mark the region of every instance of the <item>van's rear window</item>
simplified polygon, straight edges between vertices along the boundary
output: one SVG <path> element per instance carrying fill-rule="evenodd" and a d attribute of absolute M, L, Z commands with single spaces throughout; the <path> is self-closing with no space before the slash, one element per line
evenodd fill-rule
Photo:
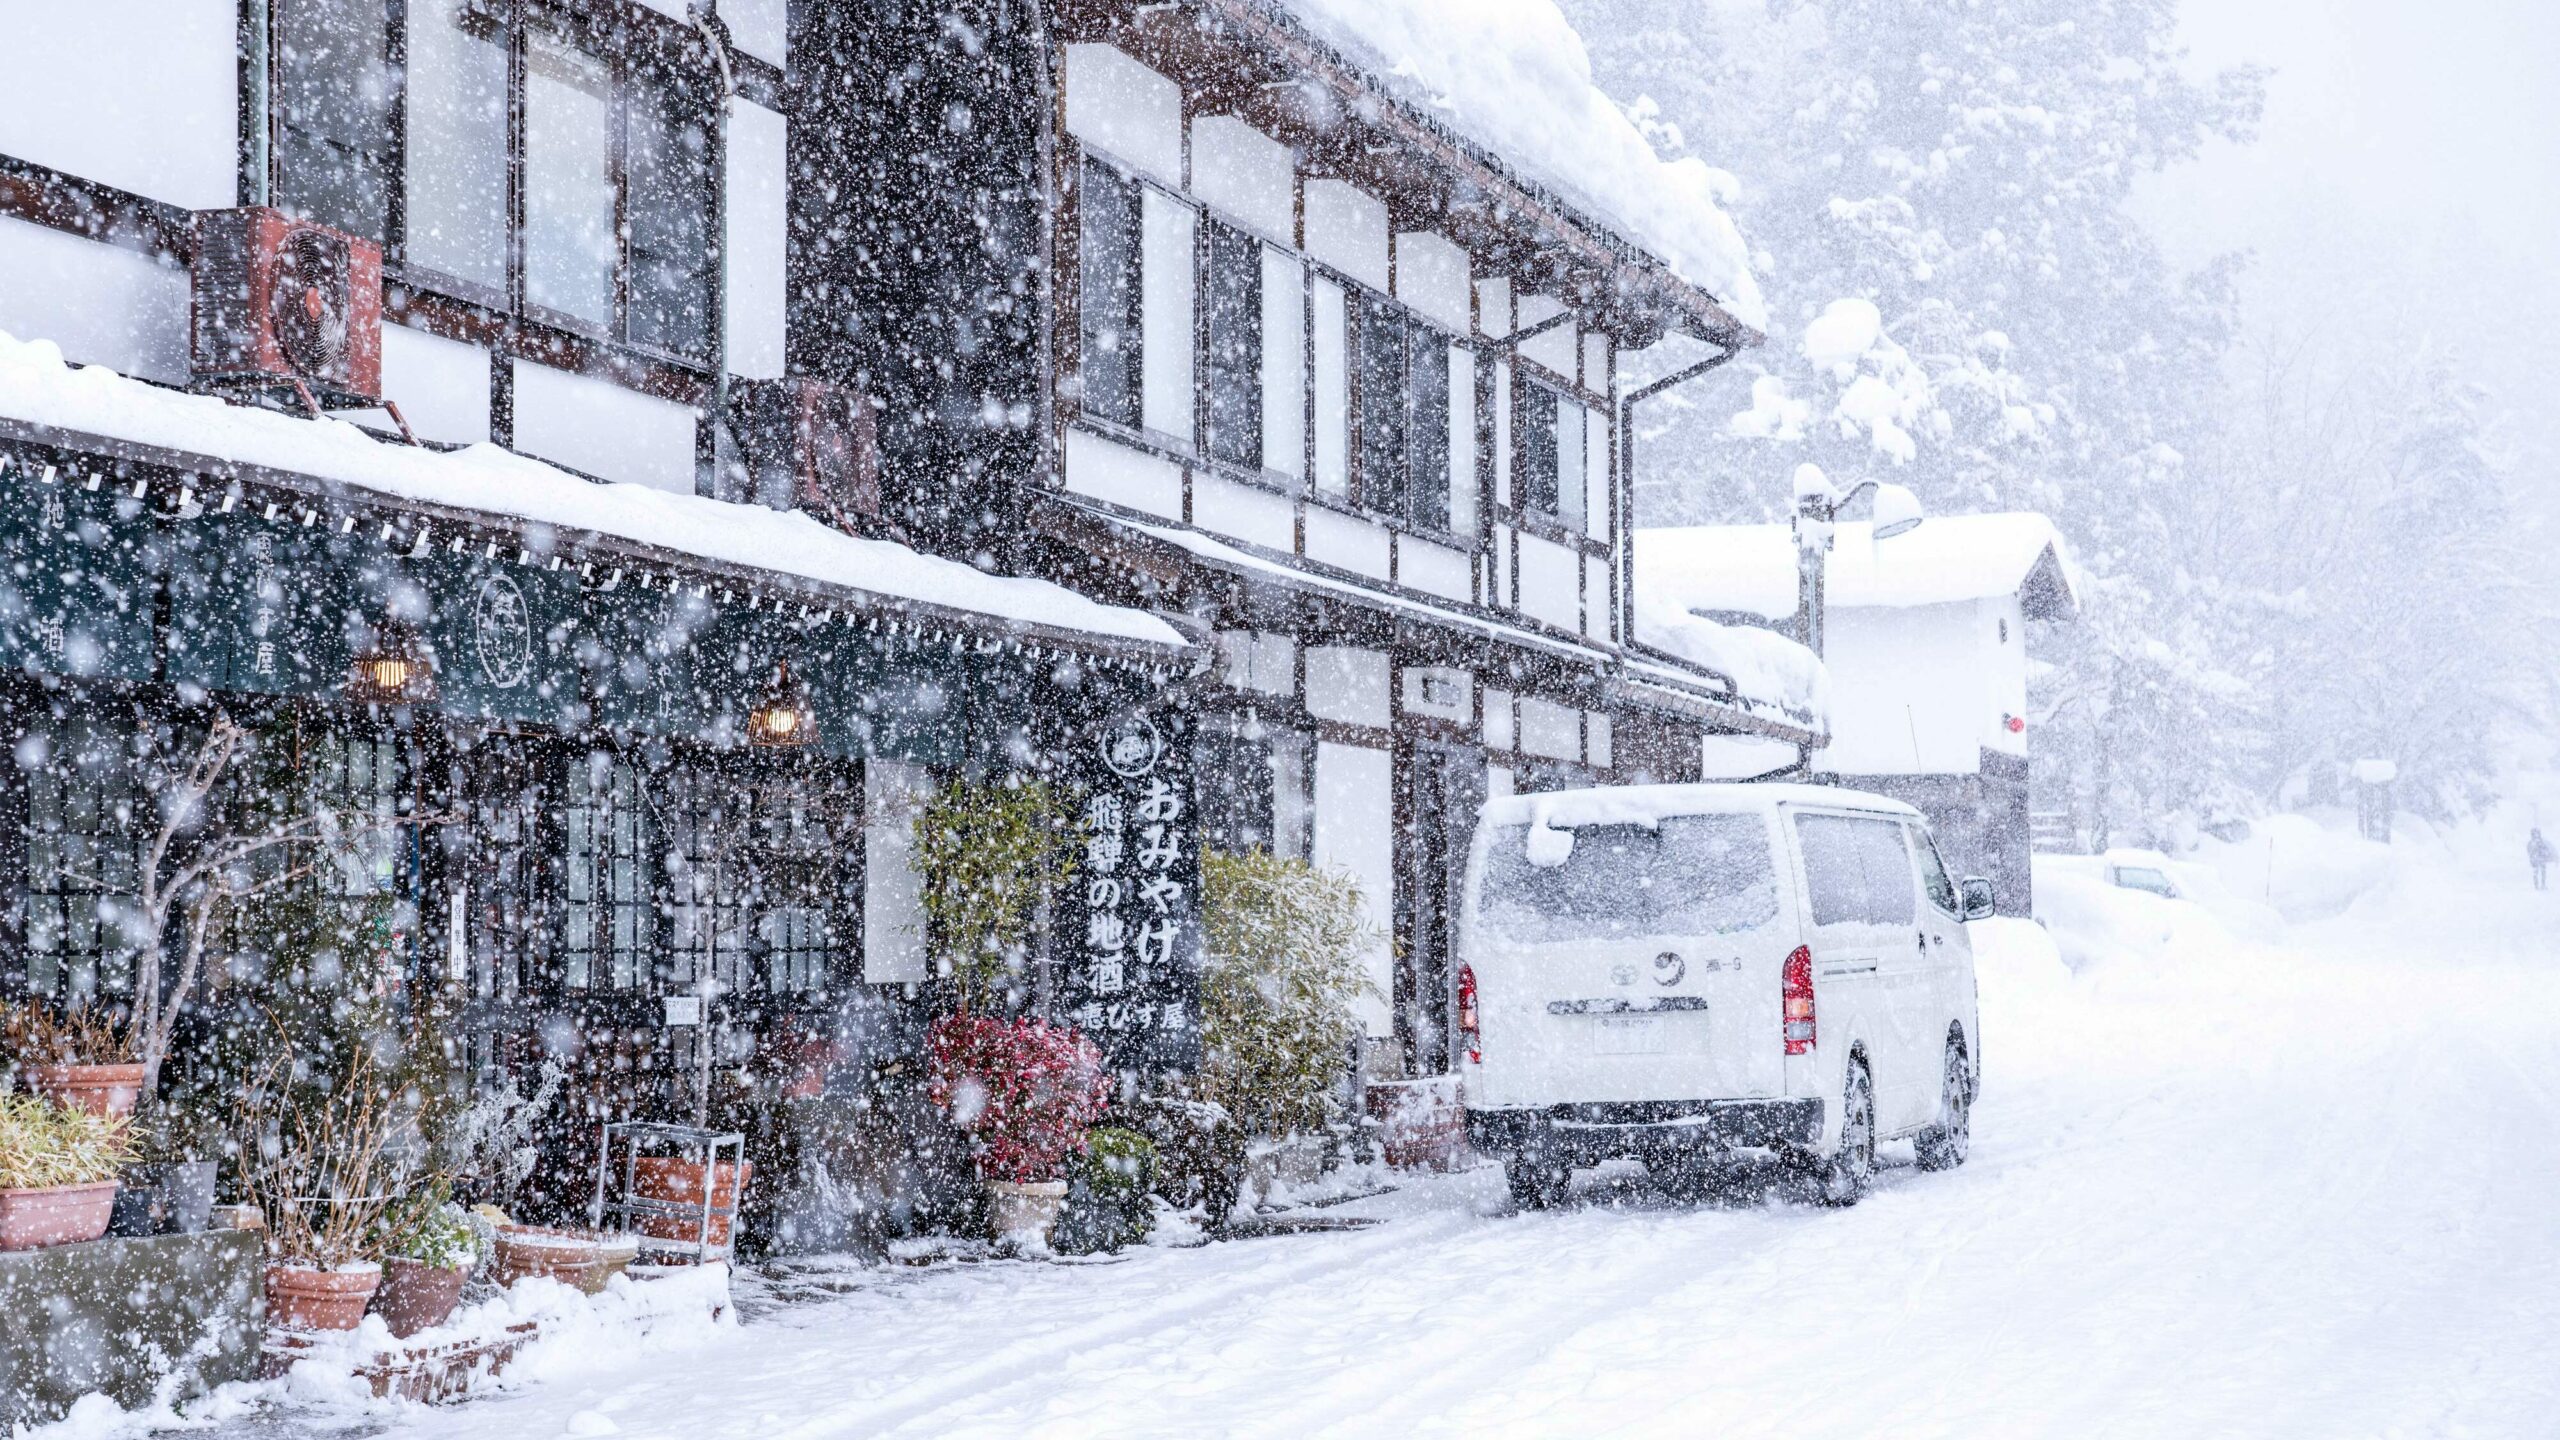
<path fill-rule="evenodd" d="M 1500 827 L 1491 838 L 1478 912 L 1483 930 L 1496 943 L 1535 944 L 1623 937 L 1733 933 L 1764 926 L 1777 914 L 1778 899 L 1765 821 L 1754 814 L 1665 817 L 1657 828 L 1628 824 L 1591 825 L 1572 830 L 1571 850 L 1558 865 L 1534 863 L 1528 826 Z M 1536 860 L 1555 860 L 1553 835 L 1540 837 Z"/>

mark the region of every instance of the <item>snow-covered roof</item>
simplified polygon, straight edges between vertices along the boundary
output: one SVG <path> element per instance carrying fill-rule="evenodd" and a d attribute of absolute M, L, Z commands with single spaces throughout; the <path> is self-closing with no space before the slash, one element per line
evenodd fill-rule
<path fill-rule="evenodd" d="M 1183 636 L 1156 615 L 1102 604 L 1048 581 L 996 576 L 887 541 L 855 537 L 801 514 L 624 484 L 595 482 L 487 443 L 443 452 L 388 442 L 344 420 L 314 420 L 163 389 L 96 366 L 70 367 L 51 341 L 22 341 L 0 332 L 0 416 L 133 444 L 332 480 L 393 497 L 608 536 L 666 552 L 753 568 L 1008 622 L 1167 647 L 1185 647 Z"/>
<path fill-rule="evenodd" d="M 2034 614 L 2068 615 L 2077 609 L 2072 565 L 2060 534 L 2046 516 L 2025 511 L 1987 514 L 1933 516 L 1911 531 L 1877 542 L 1868 522 L 1839 523 L 1826 572 L 1826 604 L 1834 608 L 1902 608 L 2019 594 Z M 1794 616 L 1797 605 L 1797 552 L 1790 526 L 1768 525 L 1641 528 L 1634 539 L 1640 623 L 1648 603 L 1667 610 L 1751 615 L 1778 621 Z"/>
<path fill-rule="evenodd" d="M 1321 38 L 1374 69 L 1383 82 L 1541 187 L 1547 188 L 1658 257 L 1679 277 L 1713 295 L 1736 320 L 1765 330 L 1766 311 L 1744 241 L 1723 206 L 1736 189 L 1733 177 L 1692 156 L 1666 161 L 1594 80 L 1586 48 L 1553 0 L 1276 0 Z"/>
<path fill-rule="evenodd" d="M 1110 524 L 1169 544 L 1220 568 L 1348 598 L 1365 605 L 1614 670 L 1626 680 L 1674 691 L 1689 702 L 1717 704 L 1774 727 L 1820 729 L 1822 669 L 1809 653 L 1780 636 L 1695 619 L 1689 640 L 1685 648 L 1661 647 L 1676 663 L 1666 663 L 1543 634 L 1531 628 L 1394 594 L 1273 559 L 1189 528 L 1148 522 L 1069 501 Z M 1732 683 L 1729 695 L 1703 695 L 1701 669 Z"/>

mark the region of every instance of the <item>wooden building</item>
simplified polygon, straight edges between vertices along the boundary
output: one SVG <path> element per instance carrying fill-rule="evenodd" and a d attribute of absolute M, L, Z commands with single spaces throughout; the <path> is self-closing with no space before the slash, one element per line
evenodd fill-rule
<path fill-rule="evenodd" d="M 809 173 L 843 178 L 842 224 L 795 258 L 795 288 L 841 297 L 861 323 L 811 340 L 883 398 L 889 488 L 951 505 L 943 480 L 959 434 L 1001 436 L 1000 462 L 974 477 L 985 550 L 1108 599 L 1186 615 L 1215 637 L 1220 663 L 1199 715 L 1207 843 L 1258 845 L 1350 870 L 1365 886 L 1378 932 L 1371 1077 L 1433 1077 L 1451 1069 L 1453 907 L 1476 807 L 1489 793 L 1696 775 L 1701 737 L 1733 731 L 1809 740 L 1819 719 L 1702 665 L 1639 645 L 1627 622 L 1631 482 L 1624 453 L 1622 357 L 1678 333 L 1725 357 L 1760 337 L 1722 300 L 1512 155 L 1443 120 L 1351 35 L 1275 0 L 1068 0 L 1056 5 L 965 3 L 812 8 L 796 33 L 794 62 L 810 99 L 794 154 Z M 946 183 L 930 205 L 898 202 L 898 177 L 930 170 Z"/>
<path fill-rule="evenodd" d="M 152 816 L 151 773 L 218 709 L 279 738 L 271 780 L 291 802 L 431 819 L 326 869 L 330 901 L 382 908 L 409 1005 L 448 1012 L 483 1083 L 559 1061 L 571 1071 L 561 1186 L 574 1190 L 595 1117 L 690 1118 L 697 1076 L 771 1096 L 811 1041 L 837 1044 L 846 1073 L 911 1052 L 932 990 L 906 828 L 915 798 L 949 775 L 1086 770 L 1114 727 L 1157 710 L 1203 652 L 1163 619 L 980 567 L 968 530 L 884 512 L 871 491 L 862 413 L 824 387 L 825 336 L 855 327 L 833 295 L 792 292 L 791 256 L 835 222 L 844 191 L 792 169 L 799 104 L 784 0 L 730 0 L 714 14 L 605 0 L 116 0 L 12 16 L 9 49 L 23 77 L 0 101 L 0 729 L 20 763 L 0 770 L 0 991 L 117 997 L 133 985 L 131 932 L 119 918 Z M 1002 442 L 968 440 L 946 456 L 957 496 Z M 396 650 L 404 686 L 368 694 L 358 667 Z M 756 733 L 778 708 L 797 733 Z"/>

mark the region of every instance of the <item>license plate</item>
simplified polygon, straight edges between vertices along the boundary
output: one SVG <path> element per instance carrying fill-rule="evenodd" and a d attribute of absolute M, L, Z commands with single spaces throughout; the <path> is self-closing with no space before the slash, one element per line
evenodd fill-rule
<path fill-rule="evenodd" d="M 1665 1053 L 1665 1037 L 1662 1020 L 1649 1016 L 1597 1017 L 1594 1047 L 1595 1054 L 1614 1056 L 1655 1055 Z"/>

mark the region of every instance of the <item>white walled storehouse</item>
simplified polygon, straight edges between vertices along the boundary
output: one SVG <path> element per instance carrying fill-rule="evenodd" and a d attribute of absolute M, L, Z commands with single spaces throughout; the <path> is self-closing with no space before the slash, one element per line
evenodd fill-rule
<path fill-rule="evenodd" d="M 1446 1075 L 1454 1014 L 1450 936 L 1464 851 L 1482 798 L 1516 789 L 1694 776 L 1702 735 L 1736 730 L 1811 738 L 1804 710 L 1683 657 L 1639 648 L 1623 611 L 1629 485 L 1617 444 L 1621 354 L 1677 332 L 1730 351 L 1758 341 L 1759 299 L 1705 167 L 1664 163 L 1592 82 L 1579 42 L 1548 0 L 1458 6 L 1336 0 L 1063 0 L 1034 31 L 995 5 L 958 7 L 995 25 L 986 64 L 930 96 L 969 113 L 971 142 L 947 153 L 983 175 L 995 217 L 922 218 L 860 242 L 961 253 L 981 231 L 1037 226 L 1038 370 L 1001 395 L 954 386 L 939 340 L 937 294 L 897 296 L 913 322 L 875 336 L 871 374 L 917 377 L 913 411 L 961 417 L 1039 447 L 1022 534 L 995 538 L 1098 596 L 1182 612 L 1213 637 L 1222 659 L 1198 702 L 1205 844 L 1266 847 L 1352 872 L 1379 932 L 1368 1066 L 1373 1078 Z M 818 45 L 855 57 L 822 87 L 842 95 L 911 84 L 877 23 L 852 18 Z M 821 162 L 856 170 L 916 139 L 901 131 Z M 849 245 L 831 280 L 886 294 Z"/>
<path fill-rule="evenodd" d="M 2049 519 L 2033 513 L 1934 516 L 1912 531 L 1878 542 L 1866 522 L 1840 524 L 1828 563 L 1826 650 L 1829 740 L 1810 757 L 1815 777 L 1904 799 L 1928 813 L 1952 864 L 1993 879 L 2002 913 L 2029 914 L 2028 621 L 2070 619 L 2078 606 L 2066 548 Z M 1740 627 L 1789 628 L 1797 607 L 1797 551 L 1788 526 L 1758 525 L 1645 529 L 1637 536 L 1639 607 Z M 1747 774 L 1767 763 L 1770 751 L 1733 746 L 1735 766 L 1711 756 L 1723 773 Z"/>

